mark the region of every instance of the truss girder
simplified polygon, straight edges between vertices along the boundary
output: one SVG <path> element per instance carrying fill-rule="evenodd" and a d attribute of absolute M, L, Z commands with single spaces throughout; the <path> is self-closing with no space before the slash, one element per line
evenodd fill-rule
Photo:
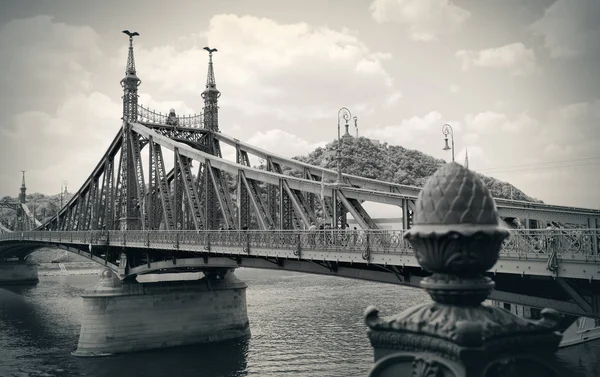
<path fill-rule="evenodd" d="M 182 176 L 183 186 L 188 203 L 189 208 L 192 221 L 196 230 L 199 230 L 203 228 L 202 211 L 197 193 L 195 189 L 193 178 L 190 167 L 190 159 L 183 157 L 179 154 L 177 149 L 175 149 L 176 159 L 177 157 L 176 163 L 179 163 L 180 171 Z"/>
<path fill-rule="evenodd" d="M 305 208 L 302 204 L 300 199 L 296 194 L 295 190 L 290 189 L 288 182 L 286 180 L 282 180 L 282 186 L 289 198 L 296 212 L 300 217 L 306 229 L 310 226 L 310 222 L 308 212 L 307 214 Z"/>
<path fill-rule="evenodd" d="M 153 154 L 154 166 L 156 173 L 156 178 L 158 182 L 158 189 L 160 196 L 165 227 L 168 230 L 175 230 L 175 223 L 172 211 L 171 209 L 169 185 L 167 180 L 161 146 L 158 144 L 153 142 L 152 150 Z"/>
<path fill-rule="evenodd" d="M 530 218 L 535 219 L 539 217 L 542 222 L 547 218 L 551 220 L 556 215 L 578 223 L 584 223 L 589 218 L 595 218 L 600 219 L 600 211 L 591 209 L 579 208 L 505 199 L 494 198 L 501 217 L 511 217 L 517 208 L 531 214 Z M 243 151 L 266 160 L 270 160 L 274 163 L 301 171 L 309 169 L 312 174 L 330 181 L 336 181 L 337 171 L 308 164 L 292 159 L 279 156 L 262 149 L 243 142 L 225 134 L 219 132 L 212 134 L 214 138 L 226 144 L 239 147 Z M 421 188 L 417 187 L 392 183 L 347 174 L 343 174 L 344 181 L 353 186 L 371 190 L 394 193 L 410 197 L 416 200 Z"/>
<path fill-rule="evenodd" d="M 141 225 L 142 229 L 148 229 L 148 216 L 145 210 L 145 183 L 141 157 L 142 142 L 139 135 L 132 132 L 130 135 L 130 145 L 132 153 L 133 165 L 135 177 L 135 186 L 137 205 L 138 206 L 142 221 Z"/>
<path fill-rule="evenodd" d="M 158 134 L 142 125 L 134 123 L 132 126 L 135 131 L 145 137 L 152 136 L 156 142 L 168 149 L 172 150 L 177 146 L 181 155 L 191 158 L 202 163 L 209 160 L 212 168 L 229 174 L 236 175 L 241 166 L 237 163 L 225 160 L 195 149 L 187 145 L 176 142 Z M 297 190 L 308 193 L 320 194 L 322 191 L 320 182 L 303 179 L 285 175 L 274 171 L 267 171 L 251 167 L 243 167 L 246 178 L 278 186 L 281 179 L 285 180 L 291 189 Z M 352 198 L 362 201 L 371 201 L 386 204 L 399 205 L 404 198 L 415 199 L 412 197 L 408 197 L 395 193 L 376 191 L 352 187 L 343 187 L 343 191 L 346 198 Z M 332 194 L 330 189 L 325 189 L 323 195 L 331 197 Z"/>
<path fill-rule="evenodd" d="M 213 167 L 211 160 L 206 160 L 205 163 L 212 185 L 218 203 L 225 223 L 224 227 L 228 229 L 235 229 L 235 224 L 232 207 L 230 204 L 230 199 L 228 191 L 226 189 L 226 184 L 222 178 L 221 171 Z"/>
<path fill-rule="evenodd" d="M 347 199 L 344 195 L 342 191 L 338 192 L 338 197 L 341 202 L 345 208 L 349 211 L 356 220 L 362 229 L 378 229 L 377 225 L 366 211 L 362 206 L 360 202 L 354 199 Z"/>
<path fill-rule="evenodd" d="M 243 181 L 243 170 L 239 169 L 237 176 L 237 197 L 238 219 L 238 229 L 249 229 L 251 220 L 250 207 L 249 189 Z M 250 166 L 250 164 L 247 153 L 239 150 L 239 147 L 236 151 L 236 160 L 239 165 Z"/>
<path fill-rule="evenodd" d="M 274 224 L 273 220 L 270 216 L 269 212 L 262 199 L 256 182 L 251 180 L 246 179 L 243 170 L 240 170 L 240 176 L 243 184 L 250 194 L 249 197 L 255 211 L 258 224 L 262 230 L 270 229 L 274 229 Z"/>

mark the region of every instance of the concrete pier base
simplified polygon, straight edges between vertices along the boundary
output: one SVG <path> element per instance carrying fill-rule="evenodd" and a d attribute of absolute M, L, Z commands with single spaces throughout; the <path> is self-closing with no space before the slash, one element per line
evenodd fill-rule
<path fill-rule="evenodd" d="M 106 270 L 102 273 L 100 282 L 92 289 L 85 292 L 80 336 L 77 350 L 72 353 L 76 356 L 97 356 L 218 341 L 248 336 L 250 332 L 246 304 L 246 292 L 247 284 L 236 277 L 232 271 L 220 276 L 208 276 L 196 281 L 174 281 L 155 283 L 122 282 L 110 271 Z"/>
<path fill-rule="evenodd" d="M 0 261 L 0 285 L 17 284 L 34 284 L 39 281 L 38 277 L 37 264 L 28 260 L 23 261 Z"/>

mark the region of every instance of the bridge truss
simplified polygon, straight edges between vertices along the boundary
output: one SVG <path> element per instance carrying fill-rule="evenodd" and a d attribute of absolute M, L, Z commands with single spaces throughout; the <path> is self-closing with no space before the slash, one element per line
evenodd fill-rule
<path fill-rule="evenodd" d="M 232 268 L 245 265 L 254 249 L 268 240 L 275 242 L 270 233 L 291 240 L 285 249 L 311 250 L 316 243 L 310 244 L 311 235 L 304 232 L 313 223 L 324 222 L 344 229 L 349 214 L 375 239 L 382 240 L 376 224 L 363 205 L 365 201 L 397 206 L 402 213 L 403 229 L 410 229 L 419 188 L 343 174 L 343 182 L 336 182 L 336 172 L 276 155 L 221 133 L 219 129 L 217 100 L 220 95 L 215 83 L 211 50 L 203 115 L 177 116 L 173 109 L 166 115 L 137 105 L 137 88 L 141 81 L 137 78 L 133 57 L 133 46 L 131 38 L 125 79 L 121 81 L 123 88 L 123 125 L 91 174 L 71 200 L 51 219 L 37 228 L 38 232 L 24 232 L 20 235 L 3 236 L 0 240 L 0 259 L 20 256 L 44 245 L 54 245 L 76 253 L 87 253 L 90 258 L 118 272 L 121 279 L 153 271 L 204 269 L 219 266 L 207 260 L 216 250 L 223 250 L 225 233 L 240 243 L 241 250 L 221 252 L 229 262 L 222 265 Z M 592 280 L 599 278 L 600 211 L 501 199 L 496 199 L 499 215 L 508 227 L 512 227 L 514 219 L 519 218 L 535 228 L 550 223 L 556 228 L 553 232 L 569 245 L 585 245 L 585 251 L 571 270 L 588 266 L 584 275 L 569 275 L 569 279 Z M 506 256 L 507 260 L 536 257 L 530 266 L 506 262 L 498 273 L 532 275 L 531 268 L 544 269 L 537 276 L 557 278 L 561 273 L 558 261 L 568 259 L 570 254 L 560 254 L 556 247 L 546 253 L 522 252 Z M 306 254 L 279 254 L 269 251 L 254 255 L 251 263 L 281 266 L 281 258 L 296 258 L 303 262 L 319 263 L 332 271 L 340 271 L 339 258 L 317 254 L 307 259 Z M 405 262 L 391 258 L 376 261 L 368 256 L 375 246 L 366 238 L 358 252 L 362 264 L 401 276 Z M 513 241 L 529 251 L 546 247 L 549 240 L 534 232 L 518 232 L 513 233 Z M 235 149 L 235 160 L 224 159 L 221 148 L 226 145 Z M 201 249 L 181 248 L 182 238 L 195 240 Z M 593 313 L 600 313 L 600 305 L 581 299 Z M 265 168 L 251 167 L 251 157 L 266 161 Z M 336 250 L 352 247 L 347 243 L 336 244 Z M 416 261 L 409 275 L 418 277 Z M 174 238 L 175 242 L 165 244 L 155 241 Z M 318 249 L 325 253 L 332 251 L 324 244 Z M 212 247 L 222 241 L 221 249 Z M 353 265 L 354 259 L 342 262 Z"/>

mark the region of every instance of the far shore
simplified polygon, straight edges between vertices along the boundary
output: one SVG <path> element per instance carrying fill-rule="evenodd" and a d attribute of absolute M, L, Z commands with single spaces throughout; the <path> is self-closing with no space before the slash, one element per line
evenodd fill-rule
<path fill-rule="evenodd" d="M 81 275 L 95 275 L 100 273 L 104 268 L 94 262 L 66 262 L 66 263 L 38 263 L 38 276 L 58 276 Z M 60 266 L 61 264 L 65 267 L 63 271 Z"/>

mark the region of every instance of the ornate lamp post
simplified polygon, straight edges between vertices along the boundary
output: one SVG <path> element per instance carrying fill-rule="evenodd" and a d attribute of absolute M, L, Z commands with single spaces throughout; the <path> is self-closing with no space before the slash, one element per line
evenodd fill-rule
<path fill-rule="evenodd" d="M 412 307 L 399 314 L 382 319 L 376 309 L 370 306 L 364 314 L 369 337 L 374 350 L 376 364 L 371 371 L 370 377 L 406 376 L 421 377 L 449 377 L 562 376 L 561 365 L 557 364 L 554 355 L 562 336 L 558 331 L 562 317 L 555 310 L 543 309 L 539 321 L 529 321 L 501 308 L 482 305 L 496 283 L 483 274 L 497 262 L 503 240 L 509 236 L 508 230 L 499 224 L 495 203 L 488 189 L 474 173 L 454 162 L 442 166 L 428 181 L 420 193 L 416 204 L 414 226 L 403 235 L 412 244 L 417 262 L 432 275 L 422 279 L 420 283 L 434 301 Z"/>
<path fill-rule="evenodd" d="M 445 138 L 445 145 L 443 149 L 445 151 L 452 149 L 452 162 L 456 161 L 455 160 L 455 155 L 454 142 L 453 131 L 452 127 L 448 124 L 445 124 L 442 128 L 442 133 L 444 134 Z M 448 144 L 448 136 L 450 133 L 452 146 L 450 147 Z"/>
<path fill-rule="evenodd" d="M 343 183 L 341 167 L 341 147 L 342 149 L 340 130 L 340 119 L 344 118 L 347 130 L 348 126 L 348 122 L 352 117 L 350 110 L 343 106 L 338 112 L 338 119 L 337 126 L 338 136 L 337 159 L 337 179 L 336 183 L 341 184 Z"/>

